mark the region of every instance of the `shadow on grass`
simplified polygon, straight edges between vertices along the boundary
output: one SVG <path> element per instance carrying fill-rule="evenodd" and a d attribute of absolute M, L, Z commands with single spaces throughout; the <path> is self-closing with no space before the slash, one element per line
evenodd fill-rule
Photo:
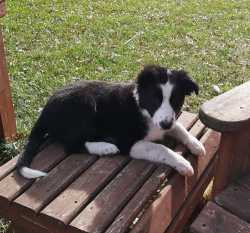
<path fill-rule="evenodd" d="M 13 142 L 9 143 L 2 141 L 0 141 L 0 166 L 7 162 L 9 160 L 16 156 L 19 152 L 19 150 L 17 148 L 16 143 L 18 142 Z"/>

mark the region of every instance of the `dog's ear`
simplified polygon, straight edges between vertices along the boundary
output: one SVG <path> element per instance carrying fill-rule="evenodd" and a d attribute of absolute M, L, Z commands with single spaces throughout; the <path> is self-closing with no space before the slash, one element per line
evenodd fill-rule
<path fill-rule="evenodd" d="M 199 92 L 199 87 L 197 83 L 193 80 L 192 79 L 187 73 L 187 72 L 183 70 L 179 70 L 174 72 L 177 77 L 177 79 L 183 90 L 186 96 L 187 95 L 191 95 L 194 91 L 197 96 Z"/>

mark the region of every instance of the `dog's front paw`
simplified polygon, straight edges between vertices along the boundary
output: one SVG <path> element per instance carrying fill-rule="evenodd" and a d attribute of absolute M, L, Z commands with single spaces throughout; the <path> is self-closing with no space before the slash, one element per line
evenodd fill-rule
<path fill-rule="evenodd" d="M 119 150 L 116 145 L 110 143 L 104 142 L 86 142 L 85 145 L 87 149 L 90 154 L 93 154 L 101 156 L 106 155 L 111 155 L 115 154 L 119 152 Z"/>
<path fill-rule="evenodd" d="M 109 143 L 107 143 L 103 148 L 102 154 L 101 152 L 99 155 L 111 155 L 116 154 L 120 152 L 116 145 Z"/>
<path fill-rule="evenodd" d="M 199 156 L 204 156 L 206 153 L 205 149 L 203 145 L 199 140 L 194 137 L 190 137 L 190 138 L 187 144 L 188 149 L 190 150 L 192 154 Z"/>
<path fill-rule="evenodd" d="M 183 158 L 184 159 L 180 161 L 175 167 L 175 168 L 181 175 L 186 176 L 192 176 L 194 175 L 194 171 L 192 166 L 189 161 L 188 161 Z"/>

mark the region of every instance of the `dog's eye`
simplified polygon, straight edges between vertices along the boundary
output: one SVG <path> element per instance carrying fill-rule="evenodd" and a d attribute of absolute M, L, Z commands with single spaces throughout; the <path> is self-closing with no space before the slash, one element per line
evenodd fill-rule
<path fill-rule="evenodd" d="M 176 113 L 180 112 L 181 109 L 184 102 L 184 100 L 185 96 L 182 94 L 184 93 L 182 93 L 176 89 L 173 93 L 170 99 L 170 103 L 172 107 Z"/>
<path fill-rule="evenodd" d="M 155 97 L 158 101 L 162 101 L 163 97 L 163 96 L 161 91 L 156 91 L 154 94 L 154 99 Z"/>

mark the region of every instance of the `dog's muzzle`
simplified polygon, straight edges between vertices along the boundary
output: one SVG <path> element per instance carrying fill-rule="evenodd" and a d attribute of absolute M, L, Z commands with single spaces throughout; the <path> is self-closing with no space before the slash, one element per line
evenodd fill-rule
<path fill-rule="evenodd" d="M 172 119 L 165 120 L 160 122 L 160 127 L 164 130 L 170 129 L 172 126 L 174 122 L 174 118 L 170 118 Z"/>

